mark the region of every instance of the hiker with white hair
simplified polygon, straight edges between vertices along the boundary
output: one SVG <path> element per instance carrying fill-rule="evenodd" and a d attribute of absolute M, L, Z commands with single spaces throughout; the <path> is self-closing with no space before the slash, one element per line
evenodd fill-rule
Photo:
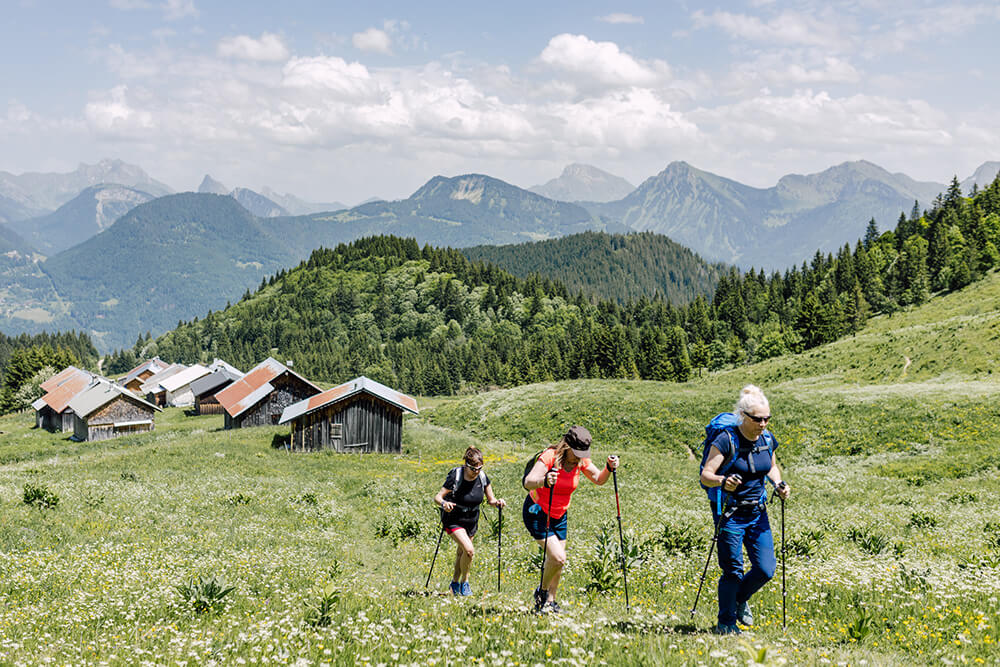
<path fill-rule="evenodd" d="M 718 586 L 718 622 L 713 631 L 719 634 L 741 634 L 736 622 L 749 626 L 754 625 L 749 603 L 750 598 L 774 576 L 776 564 L 773 538 L 766 508 L 767 495 L 765 479 L 770 480 L 781 500 L 788 498 L 792 489 L 784 482 L 776 460 L 777 440 L 766 428 L 772 418 L 769 402 L 760 387 L 748 384 L 741 391 L 732 413 L 723 413 L 714 418 L 706 428 L 700 480 L 709 496 L 716 528 L 719 564 L 722 571 Z M 750 571 L 744 571 L 743 550 L 745 546 L 751 566 Z"/>

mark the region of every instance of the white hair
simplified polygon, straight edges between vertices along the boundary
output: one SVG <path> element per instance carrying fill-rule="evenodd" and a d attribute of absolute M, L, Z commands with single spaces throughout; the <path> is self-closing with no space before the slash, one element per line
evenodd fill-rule
<path fill-rule="evenodd" d="M 760 388 L 752 384 L 748 384 L 741 389 L 740 395 L 734 406 L 733 411 L 737 418 L 739 423 L 743 423 L 744 411 L 750 411 L 755 407 L 762 407 L 769 411 L 769 404 L 768 400 Z"/>

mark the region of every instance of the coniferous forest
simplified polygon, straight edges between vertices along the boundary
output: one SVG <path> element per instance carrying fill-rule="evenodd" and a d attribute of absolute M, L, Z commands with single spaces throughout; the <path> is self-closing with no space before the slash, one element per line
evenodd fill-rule
<path fill-rule="evenodd" d="M 947 192 L 938 197 L 929 210 L 901 214 L 895 229 L 881 232 L 872 220 L 863 239 L 832 254 L 817 253 L 811 261 L 779 273 L 731 270 L 720 278 L 713 299 L 697 297 L 684 306 L 643 297 L 624 303 L 569 290 L 563 283 L 534 274 L 522 279 L 488 264 L 470 262 L 458 250 L 421 247 L 413 240 L 378 236 L 317 251 L 295 269 L 279 272 L 233 306 L 184 324 L 157 339 L 139 338 L 134 349 L 116 352 L 110 363 L 119 366 L 154 353 L 166 360 L 190 363 L 218 356 L 247 370 L 268 355 L 294 362 L 296 370 L 314 380 L 340 382 L 361 374 L 411 393 L 442 394 L 555 379 L 615 377 L 684 381 L 698 368 L 717 369 L 811 348 L 859 330 L 867 318 L 925 302 L 933 292 L 960 289 L 1000 263 L 1000 179 L 964 198 L 956 178 Z"/>

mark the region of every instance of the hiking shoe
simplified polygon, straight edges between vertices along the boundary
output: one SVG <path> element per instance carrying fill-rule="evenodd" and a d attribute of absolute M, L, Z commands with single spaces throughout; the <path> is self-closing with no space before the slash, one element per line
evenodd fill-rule
<path fill-rule="evenodd" d="M 450 590 L 453 596 L 458 596 L 462 595 L 462 587 L 460 583 L 453 581 L 450 585 Z"/>
<path fill-rule="evenodd" d="M 742 631 L 735 625 L 719 624 L 712 629 L 713 634 L 722 635 L 741 635 Z"/>
<path fill-rule="evenodd" d="M 743 602 L 739 609 L 737 619 L 741 624 L 747 627 L 752 627 L 754 624 L 754 618 L 748 602 Z"/>
<path fill-rule="evenodd" d="M 544 603 L 539 611 L 540 614 L 558 614 L 562 613 L 562 609 L 555 600 L 553 600 Z"/>
<path fill-rule="evenodd" d="M 463 596 L 471 596 L 472 592 L 471 585 L 467 581 L 461 583 L 460 590 L 460 594 Z"/>
<path fill-rule="evenodd" d="M 534 590 L 534 610 L 539 613 L 545 604 L 547 600 L 547 591 L 539 587 Z"/>

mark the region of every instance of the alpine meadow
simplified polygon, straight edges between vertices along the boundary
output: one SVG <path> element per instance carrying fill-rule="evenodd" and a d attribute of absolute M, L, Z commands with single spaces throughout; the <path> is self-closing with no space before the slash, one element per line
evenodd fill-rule
<path fill-rule="evenodd" d="M 187 0 L 22 0 L 4 3 L 0 32 L 0 558 L 0 666 L 224 667 L 800 667 L 1000 666 L 1000 85 L 1000 3 L 975 0 L 900 2 L 789 0 L 450 3 Z"/>

